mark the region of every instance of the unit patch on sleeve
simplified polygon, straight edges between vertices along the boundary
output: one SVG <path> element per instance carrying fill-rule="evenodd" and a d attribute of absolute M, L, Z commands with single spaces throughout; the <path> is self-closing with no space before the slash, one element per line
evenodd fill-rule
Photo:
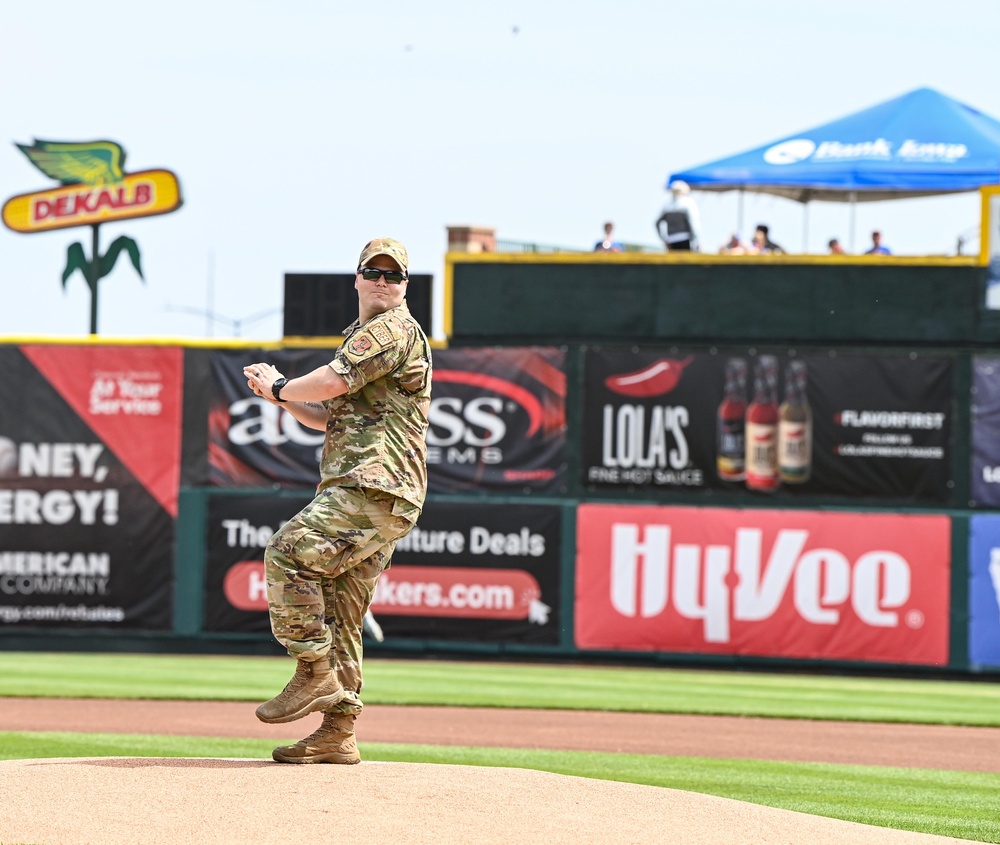
<path fill-rule="evenodd" d="M 365 334 L 360 334 L 350 340 L 348 344 L 348 350 L 355 359 L 362 359 L 373 347 L 372 338 Z"/>
<path fill-rule="evenodd" d="M 377 322 L 372 325 L 370 329 L 371 336 L 383 347 L 391 345 L 393 339 L 391 331 L 382 323 Z"/>

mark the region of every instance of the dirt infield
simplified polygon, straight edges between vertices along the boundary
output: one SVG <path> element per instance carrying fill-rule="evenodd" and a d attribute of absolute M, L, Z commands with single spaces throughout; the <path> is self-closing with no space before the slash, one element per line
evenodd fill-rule
<path fill-rule="evenodd" d="M 502 747 L 773 760 L 929 768 L 1000 773 L 1000 729 L 891 724 L 578 711 L 368 706 L 356 725 L 362 751 L 366 742 Z M 297 740 L 314 729 L 319 717 L 283 725 L 267 725 L 256 720 L 252 703 L 210 702 L 40 699 L 0 699 L 0 730 L 135 733 L 273 739 L 277 743 Z"/>
<path fill-rule="evenodd" d="M 747 843 L 912 845 L 963 841 L 864 826 L 670 789 L 584 779 L 523 770 L 367 762 L 359 766 L 285 766 L 261 760 L 91 758 L 0 762 L 0 842 L 69 845 L 80 843 L 269 843 L 348 837 L 390 843 L 686 843 L 708 845 Z M 360 744 L 379 742 L 583 750 L 668 755 L 823 762 L 1000 772 L 1000 730 L 650 714 L 372 706 L 357 723 Z M 0 699 L 0 730 L 173 734 L 294 740 L 314 729 L 318 716 L 290 725 L 263 725 L 255 719 L 251 703 Z M 342 812 L 344 793 L 350 802 L 349 813 Z"/>

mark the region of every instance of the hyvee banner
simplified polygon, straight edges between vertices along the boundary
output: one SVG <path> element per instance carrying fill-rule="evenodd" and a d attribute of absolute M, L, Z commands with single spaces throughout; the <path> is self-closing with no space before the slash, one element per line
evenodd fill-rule
<path fill-rule="evenodd" d="M 973 386 L 971 408 L 971 489 L 973 504 L 981 506 L 1000 506 L 1000 358 L 979 356 L 973 356 Z"/>
<path fill-rule="evenodd" d="M 565 484 L 565 407 L 566 389 L 563 351 L 549 348 L 469 349 L 435 350 L 433 356 L 434 367 L 429 430 L 427 435 L 429 488 L 435 492 L 453 492 L 472 489 L 561 491 Z M 336 350 L 247 351 L 213 353 L 212 367 L 215 390 L 209 415 L 210 478 L 216 486 L 314 486 L 318 481 L 318 456 L 324 433 L 305 428 L 283 410 L 250 394 L 241 370 L 247 362 L 268 359 L 290 379 L 330 362 Z"/>
<path fill-rule="evenodd" d="M 969 567 L 969 663 L 976 667 L 1000 667 L 1000 515 L 977 515 L 970 518 Z"/>
<path fill-rule="evenodd" d="M 575 622 L 576 646 L 586 649 L 711 653 L 790 658 L 864 661 L 941 666 L 948 662 L 950 559 L 950 520 L 943 516 L 600 505 L 581 505 L 578 510 Z"/>
<path fill-rule="evenodd" d="M 60 628 L 107 627 L 161 631 L 170 627 L 173 547 L 180 469 L 182 370 L 182 350 L 161 347 L 42 346 L 0 347 L 0 367 L 30 402 L 10 402 L 0 409 L 0 523 L 3 539 L 0 555 L 0 624 L 6 626 Z"/>
<path fill-rule="evenodd" d="M 430 504 L 426 506 L 415 529 L 397 545 L 390 568 L 381 576 L 372 607 L 386 636 L 506 643 L 558 644 L 559 636 L 559 563 L 561 551 L 561 510 L 555 506 Z M 208 555 L 204 628 L 208 631 L 269 633 L 262 553 L 272 533 L 309 501 L 273 496 L 216 495 L 210 497 Z"/>
<path fill-rule="evenodd" d="M 951 493 L 951 420 L 953 404 L 953 362 L 950 358 L 874 356 L 854 357 L 757 355 L 744 351 L 721 351 L 717 354 L 591 348 L 585 353 L 583 443 L 583 483 L 590 488 L 749 489 L 781 495 L 808 494 L 948 501 Z"/>

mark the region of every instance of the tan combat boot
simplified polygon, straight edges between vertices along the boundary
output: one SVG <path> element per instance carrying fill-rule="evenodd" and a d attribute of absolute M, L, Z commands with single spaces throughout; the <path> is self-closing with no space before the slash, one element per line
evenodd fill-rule
<path fill-rule="evenodd" d="M 359 763 L 361 759 L 357 748 L 354 730 L 355 714 L 325 713 L 322 724 L 314 733 L 293 745 L 283 746 L 274 749 L 271 756 L 276 762 L 289 763 L 320 763 L 353 764 Z"/>
<path fill-rule="evenodd" d="M 316 661 L 297 660 L 296 671 L 284 690 L 275 697 L 257 708 L 256 715 L 262 721 L 268 723 L 283 723 L 298 719 L 312 712 L 330 707 L 344 699 L 345 691 L 333 672 L 328 659 L 324 657 Z"/>

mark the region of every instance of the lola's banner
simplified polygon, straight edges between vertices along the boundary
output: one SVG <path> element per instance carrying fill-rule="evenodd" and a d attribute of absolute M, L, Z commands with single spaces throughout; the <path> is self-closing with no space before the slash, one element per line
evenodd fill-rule
<path fill-rule="evenodd" d="M 561 508 L 549 506 L 483 504 L 461 505 L 428 502 L 414 530 L 397 544 L 390 568 L 382 574 L 371 606 L 386 636 L 503 643 L 557 644 L 559 640 L 559 563 L 561 551 Z M 263 553 L 272 533 L 306 504 L 309 498 L 213 494 L 209 506 L 208 553 L 204 628 L 210 632 L 269 633 Z"/>
<path fill-rule="evenodd" d="M 709 653 L 783 658 L 839 660 L 942 666 L 948 663 L 951 526 L 946 516 L 608 505 L 581 505 L 578 510 L 575 622 L 575 644 L 583 649 Z"/>
<path fill-rule="evenodd" d="M 156 347 L 46 346 L 0 347 L 0 365 L 31 403 L 7 403 L 0 411 L 0 588 L 0 628 L 23 627 L 167 630 L 170 626 L 174 522 L 177 515 L 181 441 L 182 350 Z"/>
<path fill-rule="evenodd" d="M 593 348 L 585 352 L 582 480 L 588 489 L 749 490 L 781 496 L 810 495 L 948 502 L 951 496 L 951 421 L 953 413 L 953 360 L 946 357 L 871 355 L 866 356 L 772 355 L 722 349 L 717 354 Z"/>
<path fill-rule="evenodd" d="M 563 350 L 551 348 L 465 349 L 435 350 L 431 405 L 427 438 L 429 489 L 433 492 L 455 492 L 467 490 L 563 490 L 565 485 L 566 385 Z M 329 363 L 336 350 L 272 350 L 214 351 L 211 364 L 214 389 L 209 415 L 209 458 L 211 482 L 217 486 L 314 486 L 318 481 L 318 459 L 324 434 L 304 427 L 284 410 L 249 393 L 241 368 L 251 361 L 269 360 L 290 379 Z"/>

